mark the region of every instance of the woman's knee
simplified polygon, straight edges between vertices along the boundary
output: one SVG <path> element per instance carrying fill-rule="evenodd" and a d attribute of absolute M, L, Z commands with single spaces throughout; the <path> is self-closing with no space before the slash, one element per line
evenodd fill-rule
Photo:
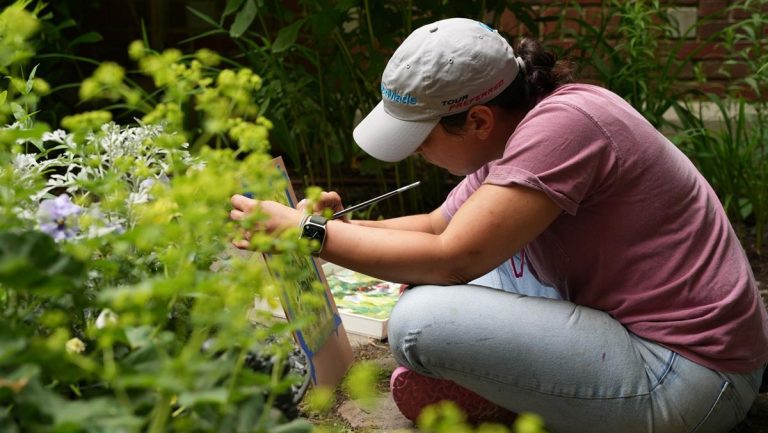
<path fill-rule="evenodd" d="M 391 313 L 388 323 L 388 333 L 390 337 L 405 335 L 408 331 L 428 324 L 428 318 L 434 310 L 434 300 L 439 294 L 435 293 L 435 289 L 439 289 L 439 286 L 417 286 L 404 291 Z"/>
<path fill-rule="evenodd" d="M 436 286 L 419 286 L 405 291 L 398 301 L 390 315 L 388 323 L 388 339 L 391 351 L 399 364 L 414 369 L 418 369 L 418 365 L 413 356 L 414 349 L 422 329 L 430 324 L 430 312 L 434 307 L 429 300 L 434 300 Z"/>

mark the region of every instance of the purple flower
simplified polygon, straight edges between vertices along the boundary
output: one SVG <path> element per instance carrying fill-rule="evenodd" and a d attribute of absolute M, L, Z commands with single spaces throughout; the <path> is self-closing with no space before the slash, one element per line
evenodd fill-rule
<path fill-rule="evenodd" d="M 56 241 L 64 239 L 70 239 L 77 235 L 79 229 L 73 217 L 79 215 L 84 210 L 79 206 L 73 204 L 69 196 L 64 193 L 53 199 L 49 199 L 43 200 L 40 204 L 37 215 L 40 223 L 40 230 L 49 235 Z"/>

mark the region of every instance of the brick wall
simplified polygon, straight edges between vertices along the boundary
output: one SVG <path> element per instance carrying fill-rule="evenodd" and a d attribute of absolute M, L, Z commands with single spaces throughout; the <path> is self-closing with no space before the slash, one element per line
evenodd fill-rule
<path fill-rule="evenodd" d="M 725 61 L 732 55 L 721 46 L 722 39 L 716 37 L 721 30 L 737 21 L 748 19 L 749 15 L 739 11 L 727 10 L 736 2 L 725 0 L 670 0 L 662 3 L 670 7 L 671 15 L 677 20 L 680 33 L 687 36 L 677 52 L 677 57 L 684 60 L 690 56 L 690 61 L 679 78 L 684 81 L 695 81 L 694 66 L 698 67 L 707 80 L 707 84 L 697 84 L 698 89 L 720 91 L 735 78 L 743 77 L 749 72 L 743 64 L 731 64 Z M 574 7 L 562 11 L 562 2 L 547 0 L 526 0 L 525 3 L 532 5 L 540 17 L 551 17 L 563 13 L 571 19 L 580 15 Z M 581 17 L 592 25 L 597 25 L 600 21 L 601 2 L 593 0 L 578 0 L 583 11 Z M 502 19 L 501 29 L 514 36 L 529 36 L 532 32 L 509 12 Z M 552 37 L 561 27 L 554 21 L 540 23 L 537 31 L 542 38 Z M 548 43 L 569 47 L 569 42 L 567 36 Z M 575 31 L 576 24 L 572 22 L 566 22 L 565 26 Z M 763 8 L 763 13 L 768 15 L 768 3 Z M 768 38 L 768 29 L 763 29 L 763 37 Z M 696 26 L 693 30 L 686 34 L 686 30 Z M 613 16 L 612 21 L 617 22 L 618 18 Z M 747 46 L 738 46 L 737 49 L 743 49 Z M 672 45 L 673 41 L 668 41 L 668 46 Z"/>

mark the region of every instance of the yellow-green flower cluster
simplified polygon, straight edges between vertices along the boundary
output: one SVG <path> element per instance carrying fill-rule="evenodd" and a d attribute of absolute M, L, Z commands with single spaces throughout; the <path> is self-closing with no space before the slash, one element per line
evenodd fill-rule
<path fill-rule="evenodd" d="M 35 34 L 39 27 L 39 23 L 34 13 L 25 10 L 23 2 L 16 2 L 16 3 L 4 9 L 0 14 L 0 72 L 7 74 L 11 65 L 20 63 L 34 55 L 34 49 L 27 40 Z"/>
<path fill-rule="evenodd" d="M 141 97 L 139 93 L 124 83 L 125 73 L 124 68 L 113 62 L 104 62 L 97 67 L 92 76 L 83 80 L 79 91 L 79 95 L 82 100 L 98 98 L 102 98 L 114 101 L 116 100 L 123 99 L 131 106 L 136 106 L 140 101 Z"/>
<path fill-rule="evenodd" d="M 252 118 L 258 115 L 258 107 L 253 102 L 253 98 L 254 92 L 259 90 L 262 85 L 261 77 L 255 74 L 249 69 L 243 68 L 236 72 L 228 69 L 222 70 L 218 76 L 216 82 L 219 93 L 230 100 L 233 105 L 231 110 L 232 114 L 248 118 Z"/>
<path fill-rule="evenodd" d="M 112 120 L 112 115 L 109 111 L 95 110 L 64 117 L 61 122 L 61 126 L 65 129 L 74 132 L 81 132 L 95 130 Z"/>
<path fill-rule="evenodd" d="M 198 138 L 187 136 L 188 140 L 203 144 L 213 136 L 235 140 L 241 149 L 251 151 L 265 151 L 268 147 L 268 134 L 272 123 L 260 116 L 260 108 L 255 102 L 257 92 L 262 86 L 262 78 L 247 68 L 237 70 L 225 69 L 217 72 L 213 68 L 221 62 L 220 56 L 211 50 L 201 49 L 192 56 L 186 56 L 176 49 L 170 49 L 157 53 L 147 48 L 142 41 L 134 41 L 128 48 L 129 56 L 138 62 L 140 71 L 151 78 L 160 91 L 155 93 L 160 102 L 153 106 L 148 103 L 153 97 L 142 100 L 138 93 L 125 84 L 125 69 L 113 63 L 104 63 L 97 68 L 93 75 L 83 82 L 80 91 L 81 99 L 106 98 L 112 100 L 125 99 L 128 105 L 146 113 L 142 118 L 144 124 L 164 124 L 166 131 L 187 133 Z M 198 112 L 199 120 L 185 123 L 183 116 Z M 184 131 L 184 127 L 190 125 L 202 125 L 202 131 Z"/>
<path fill-rule="evenodd" d="M 144 45 L 143 41 L 139 40 L 135 40 L 129 45 L 128 52 L 129 56 L 132 60 L 137 61 L 141 59 L 148 51 Z"/>
<path fill-rule="evenodd" d="M 166 131 L 180 131 L 183 126 L 183 113 L 178 103 L 174 102 L 168 102 L 157 104 L 154 109 L 142 117 L 142 122 L 146 124 L 157 124 L 164 123 Z"/>
<path fill-rule="evenodd" d="M 199 50 L 195 53 L 195 58 L 205 66 L 208 67 L 213 67 L 218 66 L 221 61 L 221 58 L 219 54 L 211 50 L 203 48 Z"/>
<path fill-rule="evenodd" d="M 207 67 L 214 67 L 220 63 L 220 58 L 218 54 L 208 49 L 202 49 L 196 52 L 194 58 L 186 64 L 183 54 L 177 49 L 168 49 L 160 53 L 156 53 L 146 48 L 142 41 L 135 41 L 130 44 L 128 51 L 130 58 L 138 62 L 141 72 L 153 78 L 154 83 L 157 87 L 170 86 L 170 88 L 182 86 L 174 92 L 176 96 L 186 96 L 184 91 L 193 89 L 197 85 L 205 86 L 210 84 L 210 79 L 204 78 L 203 69 Z"/>
<path fill-rule="evenodd" d="M 271 123 L 259 117 L 259 108 L 254 102 L 254 93 L 261 88 L 262 83 L 261 78 L 249 69 L 244 68 L 236 72 L 228 69 L 223 70 L 217 75 L 215 87 L 206 87 L 195 97 L 196 109 L 205 113 L 204 129 L 211 134 L 220 134 L 225 133 L 234 127 L 238 128 L 228 134 L 233 138 L 247 144 L 247 148 L 252 150 L 257 148 L 265 149 L 267 129 L 271 128 Z"/>
<path fill-rule="evenodd" d="M 248 151 L 262 152 L 266 152 L 269 146 L 268 135 L 269 131 L 272 127 L 272 123 L 268 120 L 259 116 L 255 122 L 244 121 L 241 117 L 227 120 L 227 127 L 229 136 L 238 143 L 240 149 Z"/>
<path fill-rule="evenodd" d="M 179 63 L 182 59 L 182 52 L 177 49 L 168 49 L 159 54 L 152 53 L 144 49 L 141 56 L 138 59 L 140 70 L 145 74 L 153 78 L 155 84 L 158 88 L 172 83 L 177 80 L 179 73 Z M 133 56 L 139 51 L 135 48 L 133 48 Z M 130 49 L 128 54 L 131 55 Z"/>

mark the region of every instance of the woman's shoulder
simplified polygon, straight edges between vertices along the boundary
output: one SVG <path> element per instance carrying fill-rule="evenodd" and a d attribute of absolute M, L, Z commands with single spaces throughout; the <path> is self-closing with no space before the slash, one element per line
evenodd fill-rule
<path fill-rule="evenodd" d="M 527 114 L 521 123 L 519 127 L 532 128 L 544 128 L 552 133 L 559 133 L 564 129 L 575 129 L 583 131 L 591 125 L 598 130 L 603 129 L 598 126 L 605 120 L 613 116 L 616 111 L 625 111 L 632 108 L 619 97 L 610 91 L 597 85 L 578 83 L 568 83 L 560 86 L 539 102 Z M 621 107 L 625 110 L 616 110 Z M 551 128 L 554 124 L 557 128 Z"/>
<path fill-rule="evenodd" d="M 552 104 L 564 104 L 584 108 L 590 107 L 595 108 L 602 107 L 609 110 L 612 105 L 629 105 L 622 98 L 608 89 L 594 84 L 582 83 L 569 83 L 560 86 L 545 98 L 541 100 L 537 106 Z"/>
<path fill-rule="evenodd" d="M 563 121 L 581 119 L 593 124 L 603 131 L 620 130 L 628 128 L 635 130 L 646 130 L 650 133 L 655 133 L 655 129 L 650 124 L 639 112 L 620 96 L 606 88 L 594 84 L 578 83 L 569 83 L 559 87 L 537 104 L 529 114 L 535 115 L 546 113 L 550 116 L 560 116 Z"/>

